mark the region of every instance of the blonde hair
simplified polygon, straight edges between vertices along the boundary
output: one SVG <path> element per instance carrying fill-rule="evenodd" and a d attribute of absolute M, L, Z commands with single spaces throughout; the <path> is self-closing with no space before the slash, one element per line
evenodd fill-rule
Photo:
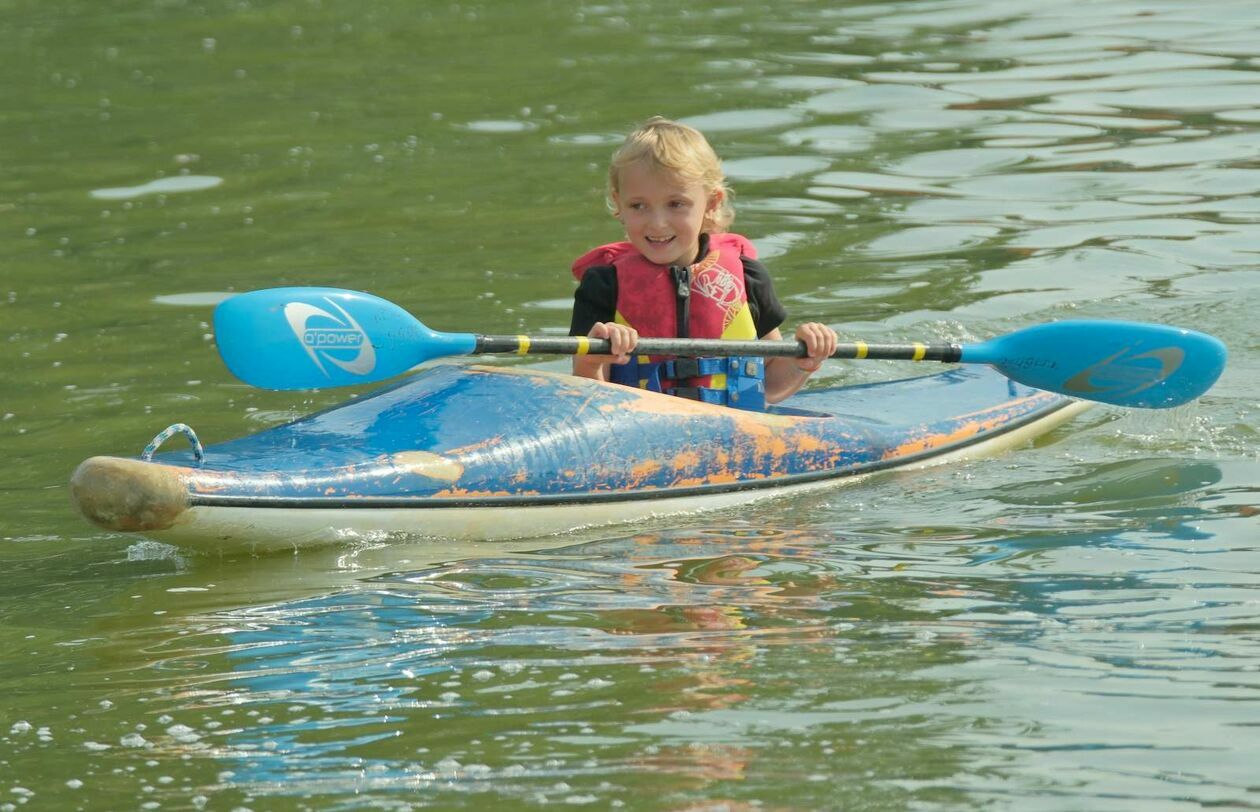
<path fill-rule="evenodd" d="M 608 172 L 609 208 L 616 213 L 614 198 L 619 192 L 619 178 L 621 170 L 639 162 L 646 162 L 654 168 L 667 170 L 690 182 L 700 182 L 708 196 L 721 191 L 721 199 L 715 210 L 706 213 L 703 226 L 706 231 L 715 233 L 724 231 L 734 220 L 735 212 L 731 202 L 732 192 L 726 183 L 719 158 L 703 134 L 689 126 L 657 116 L 650 119 L 627 136 L 623 144 L 613 155 Z"/>

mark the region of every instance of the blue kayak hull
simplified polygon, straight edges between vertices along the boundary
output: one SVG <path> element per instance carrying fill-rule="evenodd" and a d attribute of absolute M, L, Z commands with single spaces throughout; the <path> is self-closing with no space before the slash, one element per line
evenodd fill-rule
<path fill-rule="evenodd" d="M 283 547 L 389 534 L 467 538 L 514 538 L 573 530 L 583 526 L 741 504 L 751 498 L 805 490 L 886 470 L 990 453 L 1046 431 L 1085 407 L 1069 399 L 1016 384 L 986 367 L 969 367 L 920 378 L 803 392 L 768 413 L 744 412 L 564 375 L 519 368 L 443 365 L 424 370 L 404 382 L 296 421 L 206 448 L 201 463 L 185 451 L 159 454 L 150 463 L 131 458 L 95 457 L 83 463 L 72 480 L 72 493 L 87 518 L 110 529 L 135 531 L 188 546 L 239 545 Z"/>

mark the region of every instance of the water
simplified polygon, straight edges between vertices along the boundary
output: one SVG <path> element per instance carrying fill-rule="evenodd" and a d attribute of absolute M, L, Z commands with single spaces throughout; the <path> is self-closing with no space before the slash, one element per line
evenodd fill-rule
<path fill-rule="evenodd" d="M 1260 567 L 1257 562 L 1256 306 L 1260 306 L 1260 9 L 1252 2 L 791 2 L 759 7 L 654 2 L 492 4 L 116 2 L 7 3 L 0 30 L 7 101 L 0 119 L 0 331 L 6 350 L 0 376 L 0 645 L 0 808 L 338 809 L 435 807 L 1168 809 L 1260 807 Z M 135 454 L 166 424 L 185 421 L 214 443 L 338 402 L 347 392 L 266 393 L 232 382 L 211 347 L 210 308 L 228 292 L 284 284 L 353 286 L 400 302 L 438 329 L 503 333 L 564 330 L 573 255 L 619 236 L 600 203 L 606 156 L 629 125 L 659 112 L 702 125 L 729 163 L 742 231 L 757 242 L 792 313 L 865 340 L 975 339 L 1060 317 L 1128 318 L 1193 326 L 1223 337 L 1233 354 L 1221 383 L 1198 403 L 1165 413 L 1098 408 L 1029 447 L 997 459 L 879 478 L 859 487 L 718 516 L 506 545 L 399 544 L 266 558 L 200 558 L 88 526 L 69 509 L 65 482 L 76 463 L 93 453 Z M 830 380 L 875 380 L 907 375 L 905 364 L 835 364 Z"/>

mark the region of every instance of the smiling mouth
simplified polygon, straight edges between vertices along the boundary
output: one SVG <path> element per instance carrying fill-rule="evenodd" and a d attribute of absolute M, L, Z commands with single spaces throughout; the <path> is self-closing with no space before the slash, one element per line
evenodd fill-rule
<path fill-rule="evenodd" d="M 667 244 L 673 240 L 673 237 L 665 237 L 661 238 L 653 237 L 645 237 L 646 241 L 650 244 L 657 245 L 662 245 Z"/>

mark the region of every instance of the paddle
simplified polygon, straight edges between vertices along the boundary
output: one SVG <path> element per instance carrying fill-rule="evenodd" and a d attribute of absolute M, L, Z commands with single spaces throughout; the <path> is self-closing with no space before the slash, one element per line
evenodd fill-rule
<path fill-rule="evenodd" d="M 255 291 L 228 298 L 215 309 L 214 320 L 218 349 L 231 372 L 247 383 L 270 389 L 309 389 L 361 384 L 382 380 L 438 357 L 482 353 L 552 354 L 608 354 L 608 341 L 578 337 L 491 336 L 433 331 L 397 305 L 370 294 L 331 288 L 291 287 Z M 1168 326 L 1119 321 L 1061 321 L 1034 326 L 976 344 L 841 344 L 831 357 L 842 359 L 920 360 L 991 365 L 1011 379 L 1033 387 L 1084 399 L 1134 407 L 1163 408 L 1184 404 L 1207 391 L 1223 371 L 1227 350 L 1218 339 L 1202 333 Z M 692 339 L 641 339 L 635 351 L 648 355 L 802 357 L 806 352 L 798 341 L 736 341 Z"/>

